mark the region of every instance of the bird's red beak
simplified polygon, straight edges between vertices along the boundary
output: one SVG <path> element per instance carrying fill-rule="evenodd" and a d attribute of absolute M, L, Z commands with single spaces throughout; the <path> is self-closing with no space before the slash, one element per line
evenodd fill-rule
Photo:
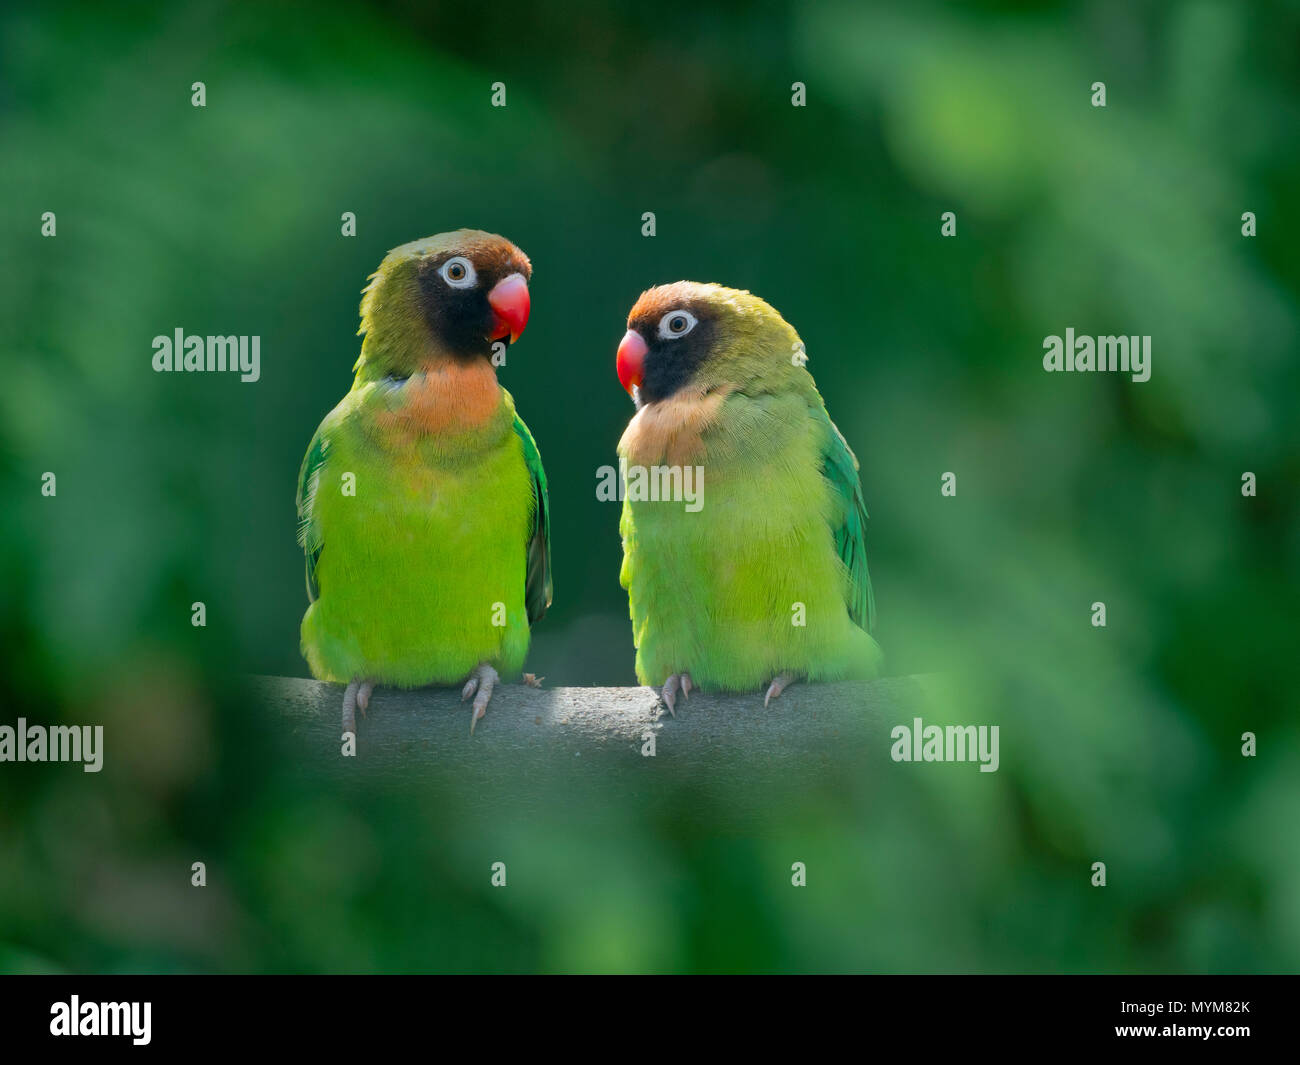
<path fill-rule="evenodd" d="M 529 316 L 530 298 L 526 280 L 520 273 L 514 273 L 499 281 L 488 294 L 488 301 L 494 314 L 493 331 L 488 339 L 497 340 L 508 336 L 511 343 L 515 342 L 524 330 Z"/>
<path fill-rule="evenodd" d="M 620 383 L 631 395 L 632 388 L 642 383 L 644 372 L 644 360 L 648 349 L 645 341 L 637 331 L 628 329 L 617 350 L 616 368 Z"/>

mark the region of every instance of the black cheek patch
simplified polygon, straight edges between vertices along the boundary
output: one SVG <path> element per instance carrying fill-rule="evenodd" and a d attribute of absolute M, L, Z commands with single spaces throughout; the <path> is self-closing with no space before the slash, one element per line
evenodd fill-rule
<path fill-rule="evenodd" d="M 699 318 L 693 330 L 681 338 L 668 340 L 658 337 L 658 322 L 647 328 L 651 333 L 648 350 L 644 362 L 643 380 L 639 388 L 639 394 L 643 402 L 655 402 L 669 397 L 690 383 L 698 370 L 707 360 L 713 344 L 714 322 Z"/>
<path fill-rule="evenodd" d="M 486 293 L 496 279 L 479 270 L 476 284 L 470 288 L 458 289 L 447 284 L 437 271 L 445 260 L 427 261 L 420 266 L 419 281 L 421 304 L 427 325 L 438 344 L 448 353 L 458 357 L 471 358 L 490 353 L 490 342 L 486 338 L 491 329 L 493 317 Z"/>

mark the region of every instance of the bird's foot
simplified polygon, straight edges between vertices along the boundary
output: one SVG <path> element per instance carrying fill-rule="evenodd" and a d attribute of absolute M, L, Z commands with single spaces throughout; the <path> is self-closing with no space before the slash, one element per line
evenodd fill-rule
<path fill-rule="evenodd" d="M 800 679 L 797 674 L 789 673 L 781 673 L 770 682 L 764 701 L 764 708 L 768 706 L 771 700 L 779 697 L 786 688 Z"/>
<path fill-rule="evenodd" d="M 478 720 L 483 717 L 495 686 L 500 680 L 498 673 L 490 665 L 483 663 L 472 672 L 462 691 L 462 702 L 474 695 L 470 734 L 473 735 Z"/>
<path fill-rule="evenodd" d="M 361 712 L 364 718 L 373 689 L 373 683 L 365 681 L 354 680 L 347 685 L 344 696 L 342 714 L 342 732 L 356 734 L 355 714 L 358 708 Z"/>
<path fill-rule="evenodd" d="M 693 684 L 689 673 L 683 672 L 670 676 L 663 686 L 661 693 L 663 700 L 671 715 L 675 717 L 675 703 L 677 695 L 680 692 L 684 698 L 689 698 L 689 694 L 693 689 Z"/>
<path fill-rule="evenodd" d="M 532 673 L 523 673 L 523 681 L 525 685 L 531 688 L 540 689 L 544 680 L 544 676 L 540 677 Z"/>

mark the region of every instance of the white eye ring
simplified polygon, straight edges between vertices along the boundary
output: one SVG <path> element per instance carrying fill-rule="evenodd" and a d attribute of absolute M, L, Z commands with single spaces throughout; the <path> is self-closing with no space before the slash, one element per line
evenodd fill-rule
<path fill-rule="evenodd" d="M 658 325 L 658 336 L 662 339 L 670 340 L 679 338 L 690 332 L 697 325 L 697 320 L 689 311 L 679 309 L 667 313 L 661 319 Z M 683 323 L 680 328 L 672 328 L 679 322 Z"/>
<path fill-rule="evenodd" d="M 472 287 L 477 281 L 476 271 L 471 261 L 462 256 L 457 256 L 447 260 L 438 270 L 439 276 L 451 287 L 461 289 Z M 462 276 L 451 276 L 458 272 Z"/>

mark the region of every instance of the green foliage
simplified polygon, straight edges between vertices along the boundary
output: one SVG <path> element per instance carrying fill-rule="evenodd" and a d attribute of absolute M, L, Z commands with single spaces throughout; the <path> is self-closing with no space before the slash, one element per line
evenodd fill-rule
<path fill-rule="evenodd" d="M 105 772 L 0 764 L 0 968 L 133 970 L 653 969 L 1294 970 L 1300 963 L 1300 747 L 1296 720 L 1300 335 L 1300 111 L 1296 5 L 1293 4 L 773 4 L 710 14 L 685 1 L 620 12 L 605 5 L 320 7 L 9 7 L 0 18 L 0 303 L 5 386 L 0 392 L 0 618 L 7 714 L 107 725 Z M 943 672 L 951 721 L 1001 724 L 1003 767 L 901 766 L 727 832 L 707 804 L 648 812 L 630 801 L 576 814 L 565 794 L 542 825 L 504 818 L 457 828 L 472 799 L 445 782 L 339 792 L 301 771 L 293 747 L 226 678 L 244 671 L 304 675 L 296 633 L 305 603 L 293 500 L 299 461 L 315 427 L 351 381 L 360 287 L 390 246 L 460 225 L 505 233 L 533 259 L 533 319 L 500 374 L 536 437 L 550 482 L 555 602 L 536 632 L 529 666 L 553 684 L 633 684 L 615 506 L 595 499 L 594 484 L 630 413 L 613 368 L 627 310 L 644 287 L 685 277 L 753 289 L 798 329 L 829 410 L 861 462 L 879 637 L 894 673 Z M 1042 337 L 1065 330 L 1153 335 L 1152 380 L 1042 373 Z M 175 329 L 262 336 L 262 380 L 152 372 L 150 338 Z M 480 870 L 504 847 L 535 889 L 492 894 Z M 788 887 L 792 851 L 813 869 L 807 898 Z M 209 888 L 189 888 L 190 862 L 208 861 Z M 1088 886 L 1092 861 L 1108 862 L 1109 887 Z M 58 237 L 40 237 L 41 212 L 57 212 Z M 1240 757 L 1242 732 L 1259 735 L 1259 757 Z M 207 603 L 208 627 L 190 627 L 191 602 Z M 941 212 L 957 212 L 957 237 L 940 237 Z M 939 496 L 942 472 L 957 472 L 958 495 Z M 1107 628 L 1088 623 L 1093 601 L 1107 603 Z M 807 107 L 789 106 L 794 80 L 807 83 Z M 508 84 L 508 107 L 488 104 L 496 80 Z M 1241 497 L 1242 472 L 1258 475 L 1258 497 Z M 1258 237 L 1241 236 L 1241 212 L 1257 214 Z M 357 213 L 357 237 L 340 235 L 342 211 Z M 58 473 L 58 496 L 40 495 L 45 470 Z M 192 82 L 206 83 L 207 107 L 190 106 Z M 657 212 L 657 236 L 639 234 L 645 210 Z"/>

